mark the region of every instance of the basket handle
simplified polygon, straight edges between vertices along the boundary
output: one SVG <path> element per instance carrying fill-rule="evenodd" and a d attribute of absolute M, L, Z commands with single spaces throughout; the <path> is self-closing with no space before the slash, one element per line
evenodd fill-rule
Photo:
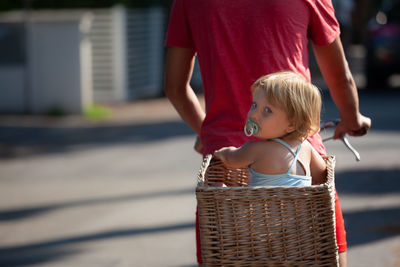
<path fill-rule="evenodd" d="M 205 178 L 205 174 L 211 160 L 213 156 L 212 154 L 207 154 L 203 159 L 203 161 L 200 168 L 197 178 L 198 185 L 201 186 L 204 184 Z"/>

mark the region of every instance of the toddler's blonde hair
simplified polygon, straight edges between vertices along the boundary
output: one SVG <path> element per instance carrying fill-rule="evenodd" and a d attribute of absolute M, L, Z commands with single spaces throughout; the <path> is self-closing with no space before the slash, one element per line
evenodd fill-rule
<path fill-rule="evenodd" d="M 258 88 L 263 90 L 267 99 L 271 104 L 280 108 L 285 112 L 289 120 L 294 124 L 295 130 L 289 134 L 292 137 L 300 139 L 304 141 L 307 137 L 311 136 L 318 132 L 320 126 L 321 96 L 319 89 L 308 81 L 301 75 L 288 70 L 279 72 L 263 76 L 260 78 L 252 85 L 251 90 L 253 92 Z"/>

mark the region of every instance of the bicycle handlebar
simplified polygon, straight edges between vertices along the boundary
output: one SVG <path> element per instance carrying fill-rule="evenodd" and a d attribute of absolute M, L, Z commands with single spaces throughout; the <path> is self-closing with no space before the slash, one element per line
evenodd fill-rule
<path fill-rule="evenodd" d="M 356 161 L 360 161 L 361 159 L 359 152 L 352 146 L 346 136 L 345 134 L 342 138 L 340 138 L 345 145 L 354 155 L 356 159 Z M 323 130 L 328 128 L 335 127 L 339 124 L 340 120 L 333 120 L 329 121 L 326 121 L 322 123 L 321 124 L 320 129 Z M 322 140 L 323 142 L 328 141 L 333 139 L 333 135 L 332 137 L 329 137 Z"/>

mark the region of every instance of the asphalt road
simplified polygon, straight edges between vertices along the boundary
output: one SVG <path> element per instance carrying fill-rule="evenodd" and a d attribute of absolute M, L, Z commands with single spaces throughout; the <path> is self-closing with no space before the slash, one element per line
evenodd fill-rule
<path fill-rule="evenodd" d="M 165 99 L 157 99 L 114 108 L 114 118 L 108 121 L 92 123 L 73 116 L 57 119 L 38 117 L 0 116 L 0 266 L 58 266 L 62 267 L 91 266 L 195 266 L 194 222 L 196 174 L 202 159 L 192 151 L 194 136 L 188 127 L 182 123 Z M 361 111 L 373 119 L 373 127 L 367 137 L 350 139 L 355 148 L 361 153 L 362 161 L 356 162 L 353 155 L 338 141 L 326 142 L 328 152 L 337 156 L 336 183 L 343 210 L 348 238 L 349 252 L 349 266 L 400 266 L 400 91 L 380 93 L 360 91 Z M 323 117 L 329 119 L 339 117 L 329 97 L 325 94 Z"/>

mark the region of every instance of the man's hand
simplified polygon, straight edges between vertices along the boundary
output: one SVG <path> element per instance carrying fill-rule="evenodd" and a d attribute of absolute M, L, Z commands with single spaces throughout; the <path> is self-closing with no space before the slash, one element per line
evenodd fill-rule
<path fill-rule="evenodd" d="M 341 138 L 346 134 L 350 135 L 351 136 L 362 136 L 366 134 L 369 130 L 371 126 L 371 119 L 360 114 L 356 124 L 351 124 L 347 122 L 343 119 L 340 121 L 336 128 L 335 133 L 333 138 L 336 139 Z"/>

